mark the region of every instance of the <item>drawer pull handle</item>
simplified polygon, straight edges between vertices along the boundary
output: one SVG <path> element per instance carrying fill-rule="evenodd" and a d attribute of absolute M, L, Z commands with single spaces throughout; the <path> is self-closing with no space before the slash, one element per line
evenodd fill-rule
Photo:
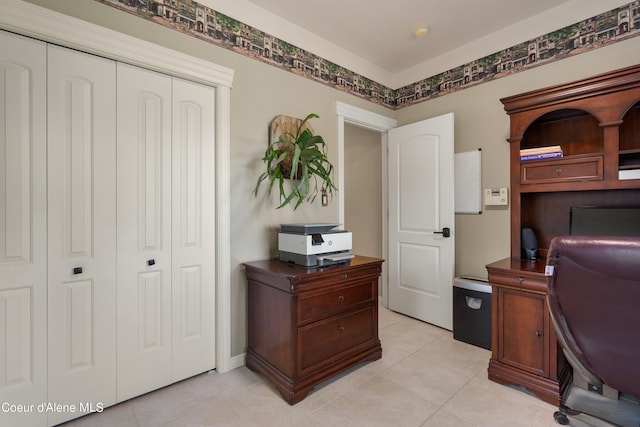
<path fill-rule="evenodd" d="M 535 333 L 536 337 L 540 337 L 544 334 L 540 331 L 536 331 Z"/>
<path fill-rule="evenodd" d="M 347 279 L 348 275 L 345 273 L 346 274 L 342 274 L 341 277 L 343 280 Z"/>
<path fill-rule="evenodd" d="M 519 277 L 518 280 L 519 284 L 523 284 L 524 283 L 524 279 L 523 277 Z"/>
<path fill-rule="evenodd" d="M 345 331 L 345 327 L 343 326 L 339 326 L 338 329 L 340 333 L 343 333 Z"/>
<path fill-rule="evenodd" d="M 562 169 L 560 168 L 556 168 L 556 173 L 558 176 L 561 175 L 562 171 Z"/>
<path fill-rule="evenodd" d="M 338 301 L 343 302 L 344 302 L 345 298 L 343 295 L 339 295 L 338 297 Z"/>
<path fill-rule="evenodd" d="M 155 259 L 150 259 L 147 261 L 147 265 L 150 266 L 151 266 L 155 265 L 156 261 L 155 263 Z"/>
<path fill-rule="evenodd" d="M 75 275 L 84 273 L 83 272 L 83 268 L 81 267 L 74 267 L 73 270 L 73 274 Z"/>

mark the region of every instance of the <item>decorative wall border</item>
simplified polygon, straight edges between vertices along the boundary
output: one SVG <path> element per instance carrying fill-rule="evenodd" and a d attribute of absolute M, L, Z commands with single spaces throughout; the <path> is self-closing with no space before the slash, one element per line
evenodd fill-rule
<path fill-rule="evenodd" d="M 595 49 L 623 40 L 640 35 L 640 0 L 634 1 L 625 5 L 552 32 L 397 89 L 392 89 L 302 49 L 191 0 L 94 0 L 244 55 L 392 109 L 399 109 L 499 78 Z"/>

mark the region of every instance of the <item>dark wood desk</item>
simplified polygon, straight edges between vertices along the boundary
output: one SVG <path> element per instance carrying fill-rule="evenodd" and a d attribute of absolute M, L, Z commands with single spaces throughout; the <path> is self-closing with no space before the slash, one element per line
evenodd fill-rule
<path fill-rule="evenodd" d="M 361 362 L 380 359 L 382 351 L 378 334 L 378 281 L 381 271 L 382 259 L 357 256 L 348 263 L 336 266 L 308 268 L 274 260 L 245 263 L 248 285 L 248 344 L 246 360 L 246 367 L 262 374 L 274 384 L 288 403 L 294 404 L 302 400 L 316 385 Z"/>

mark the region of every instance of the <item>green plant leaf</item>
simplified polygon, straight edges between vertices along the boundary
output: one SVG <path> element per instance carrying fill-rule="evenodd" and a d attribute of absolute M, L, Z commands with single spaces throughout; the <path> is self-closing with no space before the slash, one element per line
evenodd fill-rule
<path fill-rule="evenodd" d="M 333 168 L 327 157 L 327 146 L 323 138 L 319 135 L 313 135 L 312 131 L 305 124 L 311 119 L 320 117 L 312 112 L 300 123 L 294 135 L 290 132 L 284 132 L 277 141 L 269 144 L 262 159 L 266 166 L 266 170 L 258 178 L 253 194 L 257 197 L 262 182 L 268 179 L 268 195 L 277 183 L 280 199 L 279 209 L 295 201 L 293 209 L 297 209 L 304 201 L 313 202 L 319 193 L 318 185 L 331 196 L 336 188 L 332 180 Z M 283 172 L 284 162 L 289 156 L 291 160 L 291 171 L 286 176 Z M 302 173 L 298 176 L 298 168 Z"/>

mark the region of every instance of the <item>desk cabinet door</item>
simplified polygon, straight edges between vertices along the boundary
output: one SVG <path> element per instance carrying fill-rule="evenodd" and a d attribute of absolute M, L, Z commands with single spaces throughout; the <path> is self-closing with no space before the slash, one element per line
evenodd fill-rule
<path fill-rule="evenodd" d="M 539 375 L 548 376 L 549 372 L 548 351 L 548 337 L 549 327 L 546 314 L 546 303 L 543 295 L 538 295 L 506 289 L 499 289 L 499 322 L 501 326 L 498 338 L 498 356 L 501 362 Z"/>

